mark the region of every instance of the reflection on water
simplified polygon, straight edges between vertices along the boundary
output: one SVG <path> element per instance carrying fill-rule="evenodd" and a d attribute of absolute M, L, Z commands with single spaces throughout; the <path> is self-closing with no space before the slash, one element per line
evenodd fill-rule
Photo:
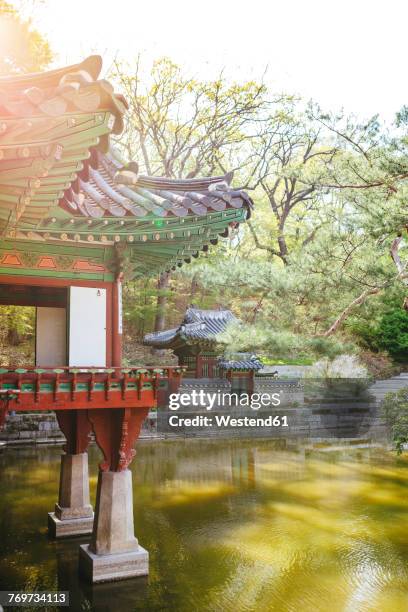
<path fill-rule="evenodd" d="M 78 544 L 88 539 L 53 542 L 46 538 L 47 511 L 52 511 L 57 495 L 60 450 L 56 448 L 5 450 L 0 457 L 0 590 L 70 590 L 73 610 L 120 611 L 146 610 L 199 611 L 328 611 L 408 611 L 408 460 L 382 450 L 350 450 L 346 452 L 288 452 L 267 441 L 189 441 L 139 442 L 138 455 L 133 465 L 136 534 L 150 553 L 150 577 L 94 586 L 83 583 L 77 577 Z M 98 455 L 97 448 L 90 450 L 91 494 L 95 495 Z"/>

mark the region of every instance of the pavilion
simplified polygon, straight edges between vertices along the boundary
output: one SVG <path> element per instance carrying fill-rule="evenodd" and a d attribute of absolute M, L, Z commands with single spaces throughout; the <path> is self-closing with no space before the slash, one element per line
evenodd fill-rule
<path fill-rule="evenodd" d="M 49 518 L 50 531 L 58 537 L 92 532 L 91 543 L 80 547 L 80 570 L 92 582 L 117 579 L 148 573 L 148 554 L 134 537 L 131 473 L 128 467 L 135 453 L 133 447 L 149 409 L 157 404 L 158 390 L 162 381 L 179 381 L 183 368 L 122 368 L 122 314 L 121 289 L 123 280 L 169 271 L 190 261 L 247 218 L 253 203 L 246 193 L 231 186 L 232 175 L 180 180 L 139 175 L 137 161 L 124 162 L 112 146 L 109 135 L 122 133 L 127 103 L 106 80 L 98 78 L 102 67 L 101 57 L 93 56 L 79 64 L 39 74 L 0 77 L 0 304 L 36 306 L 36 362 L 19 369 L 10 365 L 0 370 L 0 426 L 9 410 L 54 410 L 67 441 L 61 464 L 59 500 Z M 89 499 L 87 449 L 92 431 L 104 457 L 99 472 L 95 517 Z"/>
<path fill-rule="evenodd" d="M 254 373 L 262 368 L 262 364 L 255 355 L 248 353 L 240 353 L 229 356 L 225 355 L 225 343 L 223 339 L 224 332 L 232 325 L 239 325 L 239 321 L 231 311 L 226 309 L 211 310 L 199 309 L 193 305 L 188 308 L 180 325 L 175 328 L 146 334 L 144 340 L 145 345 L 158 349 L 171 349 L 178 358 L 179 365 L 185 369 L 185 376 L 193 379 L 226 377 L 230 379 L 233 387 L 252 392 L 253 386 Z"/>

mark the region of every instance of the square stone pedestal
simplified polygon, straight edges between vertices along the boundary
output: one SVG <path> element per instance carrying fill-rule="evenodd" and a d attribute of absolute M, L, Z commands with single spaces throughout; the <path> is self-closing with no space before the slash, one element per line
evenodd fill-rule
<path fill-rule="evenodd" d="M 53 511 L 48 514 L 48 528 L 50 536 L 56 538 L 58 538 L 87 535 L 92 533 L 94 519 L 93 514 L 89 517 L 84 517 L 60 520 Z"/>
<path fill-rule="evenodd" d="M 91 534 L 93 530 L 94 515 L 89 496 L 88 455 L 85 451 L 84 453 L 70 454 L 62 455 L 61 460 L 59 498 L 58 503 L 55 504 L 55 511 L 48 514 L 48 528 L 50 536 L 55 538 L 75 536 L 80 535 Z"/>
<path fill-rule="evenodd" d="M 99 555 L 92 553 L 89 549 L 89 544 L 80 545 L 79 556 L 79 563 L 80 573 L 89 581 L 94 583 L 118 580 L 130 578 L 138 576 L 144 576 L 148 575 L 149 567 L 149 555 L 147 551 L 139 545 L 135 551 Z"/>

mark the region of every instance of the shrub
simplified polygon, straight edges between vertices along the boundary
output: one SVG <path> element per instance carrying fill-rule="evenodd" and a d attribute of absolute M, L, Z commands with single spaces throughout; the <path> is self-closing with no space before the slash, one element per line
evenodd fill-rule
<path fill-rule="evenodd" d="M 403 450 L 403 445 L 408 442 L 408 387 L 394 393 L 390 393 L 386 395 L 382 405 L 383 411 L 387 424 L 390 428 L 391 436 L 396 448 L 398 454 L 401 454 Z"/>
<path fill-rule="evenodd" d="M 397 309 L 384 314 L 381 319 L 377 331 L 377 343 L 379 348 L 386 350 L 396 361 L 408 362 L 408 312 L 402 309 Z"/>
<path fill-rule="evenodd" d="M 368 378 L 368 371 L 359 361 L 355 355 L 342 354 L 332 360 L 327 358 L 317 361 L 307 373 L 308 377 L 313 378 L 322 378 L 326 379 L 343 378 L 353 379 L 360 378 Z"/>

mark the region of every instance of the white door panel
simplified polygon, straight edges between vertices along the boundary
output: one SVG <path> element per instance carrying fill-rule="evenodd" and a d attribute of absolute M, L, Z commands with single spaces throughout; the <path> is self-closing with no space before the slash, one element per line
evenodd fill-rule
<path fill-rule="evenodd" d="M 69 312 L 69 366 L 106 367 L 106 289 L 101 288 L 77 287 L 70 287 Z"/>
<path fill-rule="evenodd" d="M 66 319 L 66 308 L 37 307 L 36 316 L 36 366 L 42 367 L 49 366 L 63 366 L 67 364 L 67 345 L 66 338 L 67 334 Z"/>

